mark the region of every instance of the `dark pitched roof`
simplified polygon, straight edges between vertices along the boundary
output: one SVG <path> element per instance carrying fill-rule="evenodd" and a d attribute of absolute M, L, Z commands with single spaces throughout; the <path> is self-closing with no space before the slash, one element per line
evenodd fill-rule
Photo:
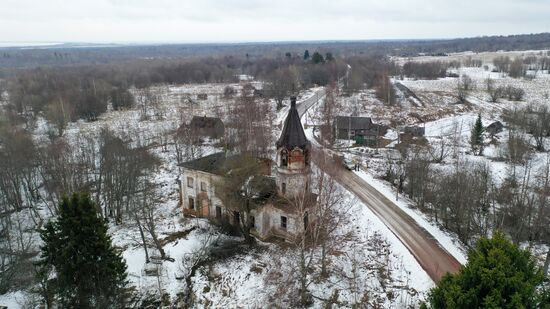
<path fill-rule="evenodd" d="M 285 147 L 289 149 L 296 148 L 294 147 L 304 148 L 310 143 L 307 139 L 304 132 L 301 122 L 299 114 L 296 108 L 296 98 L 291 96 L 291 106 L 288 114 L 284 123 L 284 127 L 279 139 L 276 143 L 276 147 Z"/>
<path fill-rule="evenodd" d="M 486 129 L 493 128 L 502 128 L 504 127 L 502 123 L 500 121 L 496 121 L 492 123 L 486 127 Z"/>
<path fill-rule="evenodd" d="M 425 132 L 425 128 L 420 126 L 405 126 L 403 130 L 403 133 L 410 134 L 414 136 L 424 136 Z"/>
<path fill-rule="evenodd" d="M 190 161 L 185 162 L 180 164 L 182 167 L 194 170 L 197 170 L 218 175 L 222 173 L 222 169 L 225 163 L 228 158 L 224 152 L 219 152 L 203 157 Z"/>
<path fill-rule="evenodd" d="M 338 129 L 343 129 L 362 130 L 366 130 L 370 129 L 374 127 L 374 125 L 370 117 L 359 117 L 341 116 L 337 116 L 335 120 L 335 124 Z"/>
<path fill-rule="evenodd" d="M 234 166 L 240 164 L 244 158 L 248 158 L 246 154 L 232 154 L 228 155 L 223 152 L 220 152 L 209 155 L 193 160 L 181 163 L 179 166 L 192 170 L 196 170 L 205 172 L 217 175 L 223 175 L 227 170 L 228 166 Z M 258 162 L 259 162 L 262 169 L 261 172 L 262 174 L 269 175 L 271 171 L 271 160 L 269 159 L 257 158 Z"/>
<path fill-rule="evenodd" d="M 499 121 L 495 121 L 486 127 L 485 130 L 486 131 L 490 134 L 494 134 L 492 135 L 499 133 L 503 131 L 504 125 Z"/>
<path fill-rule="evenodd" d="M 224 125 L 221 119 L 214 117 L 198 116 L 194 116 L 190 122 L 188 127 L 201 136 L 209 136 L 213 138 L 218 138 L 224 135 Z M 180 127 L 180 129 L 184 128 L 187 125 L 183 124 Z"/>
<path fill-rule="evenodd" d="M 197 128 L 214 128 L 218 126 L 219 126 L 223 127 L 223 123 L 221 119 L 216 117 L 196 116 L 194 116 L 191 121 L 190 125 Z"/>

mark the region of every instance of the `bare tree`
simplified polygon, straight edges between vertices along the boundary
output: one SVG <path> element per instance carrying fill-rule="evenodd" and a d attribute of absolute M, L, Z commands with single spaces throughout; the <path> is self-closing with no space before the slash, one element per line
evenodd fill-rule
<path fill-rule="evenodd" d="M 498 71 L 501 72 L 509 72 L 509 69 L 511 61 L 509 57 L 507 56 L 500 56 L 493 59 L 493 64 Z"/>
<path fill-rule="evenodd" d="M 240 155 L 228 160 L 223 168 L 225 177 L 214 183 L 216 193 L 226 207 L 235 213 L 235 217 L 240 221 L 235 223 L 237 223 L 241 234 L 249 245 L 253 244 L 254 239 L 250 233 L 252 226 L 251 214 L 254 209 L 256 209 L 276 194 L 273 187 L 273 183 L 272 179 L 262 176 L 263 169 L 265 168 L 259 160 L 249 155 Z"/>
<path fill-rule="evenodd" d="M 439 136 L 436 142 L 432 143 L 428 149 L 429 152 L 434 163 L 440 163 L 442 162 L 451 154 L 452 150 L 450 146 L 450 142 L 443 136 Z"/>
<path fill-rule="evenodd" d="M 313 234 L 318 234 L 318 241 L 320 249 L 320 271 L 319 275 L 324 278 L 328 276 L 329 272 L 327 268 L 328 262 L 328 255 L 330 251 L 336 249 L 340 235 L 336 235 L 336 230 L 344 225 L 348 217 L 348 213 L 353 203 L 346 201 L 345 191 L 331 175 L 338 172 L 338 167 L 331 159 L 326 158 L 315 160 L 317 164 L 317 168 L 313 176 L 313 180 L 317 183 L 316 191 L 317 197 L 313 213 L 315 221 L 305 227 L 306 234 L 313 230 Z"/>
<path fill-rule="evenodd" d="M 519 57 L 517 57 L 510 63 L 509 68 L 509 76 L 513 78 L 516 78 L 525 77 L 526 73 L 526 69 L 522 59 Z"/>
<path fill-rule="evenodd" d="M 228 147 L 240 153 L 247 153 L 259 157 L 269 157 L 272 144 L 272 135 L 273 117 L 269 116 L 271 113 L 271 109 L 267 102 L 259 99 L 249 91 L 243 91 L 241 96 L 237 97 L 229 108 L 229 117 L 226 129 L 229 128 Z"/>
<path fill-rule="evenodd" d="M 210 230 L 205 230 L 200 240 L 201 245 L 190 254 L 185 256 L 181 263 L 181 270 L 182 274 L 181 277 L 186 281 L 183 303 L 188 308 L 192 308 L 195 301 L 195 298 L 193 294 L 193 278 L 199 268 L 207 264 L 211 259 L 212 244 L 218 244 L 219 236 L 211 227 Z"/>
<path fill-rule="evenodd" d="M 475 89 L 475 83 L 471 77 L 465 74 L 463 75 L 462 75 L 458 82 L 457 87 L 457 96 L 460 102 L 462 103 L 466 103 L 467 101 L 467 97 L 470 92 Z"/>
<path fill-rule="evenodd" d="M 78 192 L 91 191 L 91 183 L 88 175 L 94 172 L 83 159 L 82 152 L 87 151 L 78 147 L 73 147 L 62 138 L 58 138 L 50 143 L 39 148 L 39 170 L 43 183 L 46 203 L 51 215 L 57 214 L 57 207 L 63 196 L 71 192 Z"/>
<path fill-rule="evenodd" d="M 336 140 L 335 132 L 334 127 L 334 123 L 335 119 L 338 114 L 340 107 L 339 101 L 336 97 L 335 89 L 336 85 L 335 84 L 331 84 L 325 87 L 326 95 L 322 106 L 322 110 L 320 122 L 320 126 L 321 136 L 323 140 L 329 147 L 333 146 Z"/>
<path fill-rule="evenodd" d="M 224 86 L 223 97 L 227 99 L 232 98 L 236 91 L 235 91 L 234 87 L 230 86 L 226 86 L 225 88 Z"/>
<path fill-rule="evenodd" d="M 144 179 L 140 181 L 139 189 L 139 193 L 137 193 L 137 198 L 134 200 L 136 209 L 135 219 L 141 234 L 145 231 L 149 234 L 154 246 L 158 250 L 161 259 L 166 260 L 174 261 L 173 259 L 167 256 L 163 248 L 163 243 L 159 237 L 157 224 L 158 220 L 157 212 L 157 208 L 159 204 L 156 197 L 151 183 Z M 139 237 L 145 238 L 143 234 Z M 144 246 L 146 248 L 145 243 Z"/>
<path fill-rule="evenodd" d="M 431 169 L 431 162 L 424 151 L 425 147 L 411 147 L 411 150 L 405 160 L 403 169 L 405 182 L 404 187 L 405 192 L 415 201 L 417 206 L 422 210 L 426 210 L 433 184 L 431 180 L 433 173 Z"/>
<path fill-rule="evenodd" d="M 62 98 L 58 98 L 50 103 L 47 107 L 45 115 L 48 120 L 56 127 L 57 131 L 57 136 L 63 136 L 64 131 L 72 117 L 73 111 L 73 106 L 69 104 Z"/>
<path fill-rule="evenodd" d="M 198 131 L 189 124 L 183 123 L 178 129 L 173 136 L 176 153 L 176 157 L 178 164 L 187 161 L 196 159 L 202 156 L 202 150 L 200 137 Z"/>
<path fill-rule="evenodd" d="M 0 128 L 0 139 L 2 142 L 2 147 L 0 147 L 0 204 L 3 208 L 0 212 L 18 212 L 25 208 L 30 208 L 31 219 L 38 225 L 43 220 L 35 206 L 40 199 L 39 188 L 40 181 L 37 166 L 37 153 L 35 145 L 29 133 L 25 131 L 11 127 Z"/>
<path fill-rule="evenodd" d="M 505 156 L 507 160 L 514 164 L 524 164 L 529 160 L 529 156 L 531 152 L 531 147 L 527 139 L 521 134 L 512 130 L 508 131 L 508 139 L 506 144 Z"/>
<path fill-rule="evenodd" d="M 328 262 L 330 252 L 338 246 L 340 236 L 335 234 L 336 229 L 342 226 L 346 220 L 347 212 L 351 206 L 345 200 L 344 191 L 330 175 L 334 172 L 338 172 L 333 160 L 320 153 L 315 153 L 315 163 L 323 165 L 323 170 L 318 170 L 314 175 L 312 181 L 315 185 L 316 194 L 312 194 L 305 189 L 299 194 L 288 201 L 296 211 L 296 216 L 303 219 L 303 226 L 297 226 L 299 232 L 294 241 L 297 252 L 294 267 L 293 275 L 298 285 L 298 299 L 301 306 L 311 305 L 312 295 L 308 288 L 313 282 L 329 275 Z"/>
<path fill-rule="evenodd" d="M 267 85 L 266 86 L 266 90 L 269 96 L 274 98 L 277 104 L 277 110 L 281 109 L 283 106 L 282 104 L 284 99 L 289 97 L 291 94 L 291 92 L 297 92 L 299 84 L 295 70 L 286 67 L 277 69 L 269 76 Z"/>
<path fill-rule="evenodd" d="M 104 206 L 105 217 L 111 217 L 115 219 L 117 223 L 121 221 L 123 213 L 128 211 L 129 207 L 130 196 L 136 192 L 139 178 L 148 170 L 153 169 L 158 163 L 158 159 L 152 155 L 143 147 L 131 148 L 128 143 L 117 137 L 113 133 L 107 129 L 103 129 L 100 138 L 100 183 Z"/>
<path fill-rule="evenodd" d="M 536 144 L 536 149 L 539 151 L 545 151 L 545 141 L 546 137 L 550 135 L 550 113 L 546 105 L 542 105 L 538 107 L 532 107 L 528 108 L 525 112 L 529 114 L 527 125 L 528 125 L 528 131 L 532 134 Z"/>

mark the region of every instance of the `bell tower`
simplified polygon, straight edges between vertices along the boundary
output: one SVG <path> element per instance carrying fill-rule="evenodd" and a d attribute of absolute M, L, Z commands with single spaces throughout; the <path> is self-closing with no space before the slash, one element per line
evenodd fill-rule
<path fill-rule="evenodd" d="M 310 157 L 311 145 L 305 135 L 296 106 L 296 97 L 291 97 L 291 106 L 288 114 L 285 120 L 283 130 L 280 137 L 276 143 L 277 151 L 277 165 L 276 182 L 279 195 L 291 199 L 297 197 L 305 191 L 309 193 L 310 177 Z"/>

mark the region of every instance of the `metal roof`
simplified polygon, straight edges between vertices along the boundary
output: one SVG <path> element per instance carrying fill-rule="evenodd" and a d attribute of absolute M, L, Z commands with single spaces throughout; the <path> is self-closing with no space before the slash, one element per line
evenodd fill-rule
<path fill-rule="evenodd" d="M 277 148 L 284 147 L 288 149 L 292 149 L 298 147 L 304 149 L 310 143 L 306 137 L 301 122 L 299 114 L 296 107 L 296 98 L 291 96 L 291 106 L 288 114 L 285 120 L 283 130 L 278 141 L 276 143 Z"/>

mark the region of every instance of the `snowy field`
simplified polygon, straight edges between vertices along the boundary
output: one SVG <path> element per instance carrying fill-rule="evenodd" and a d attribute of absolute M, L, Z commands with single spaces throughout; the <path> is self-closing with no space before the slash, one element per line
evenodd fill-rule
<path fill-rule="evenodd" d="M 83 136 L 97 138 L 102 128 L 109 128 L 118 135 L 134 141 L 138 135 L 161 160 L 161 164 L 151 177 L 160 200 L 155 215 L 164 250 L 174 260 L 146 264 L 137 226 L 128 220 L 118 225 L 111 224 L 109 230 L 115 245 L 123 250 L 131 284 L 144 295 L 164 295 L 173 303 L 179 302 L 186 287 L 185 280 L 195 256 L 209 244 L 236 244 L 240 239 L 226 236 L 204 219 L 184 218 L 178 206 L 177 178 L 179 174 L 174 145 L 166 138 L 184 122 L 188 122 L 192 116 L 213 116 L 228 120 L 228 106 L 233 99 L 223 96 L 225 87 L 230 86 L 239 92 L 241 84 L 160 85 L 151 89 L 159 99 L 159 104 L 147 112 L 146 118 L 139 108 L 121 111 L 110 111 L 94 122 L 79 121 L 68 125 L 65 136 L 69 142 L 76 143 Z M 547 72 L 538 72 L 535 79 L 515 79 L 481 68 L 463 67 L 457 70 L 457 74 L 466 74 L 474 80 L 476 88 L 467 95 L 468 104 L 457 104 L 456 90 L 458 78 L 443 78 L 435 80 L 392 79 L 393 84 L 399 82 L 416 94 L 422 102 L 407 100 L 402 91 L 397 91 L 398 102 L 397 106 L 387 106 L 377 99 L 373 91 L 367 90 L 345 97 L 338 97 L 340 115 L 371 116 L 374 122 L 391 126 L 385 138 L 390 142 L 388 148 L 376 150 L 368 147 L 351 147 L 346 156 L 363 163 L 365 170 L 356 173 L 388 198 L 395 199 L 395 191 L 390 184 L 380 179 L 391 162 L 400 159 L 398 151 L 391 148 L 397 144 L 398 130 L 401 126 L 414 124 L 424 126 L 428 143 L 435 145 L 442 140 L 455 140 L 460 160 L 483 162 L 489 165 L 496 184 L 503 180 L 511 166 L 501 159 L 509 132 L 501 112 L 533 104 L 549 104 L 550 76 Z M 348 222 L 335 231 L 341 241 L 330 253 L 329 276 L 311 283 L 310 287 L 315 307 L 321 307 L 329 299 L 336 299 L 340 307 L 349 307 L 365 298 L 385 308 L 417 307 L 434 284 L 410 253 L 389 229 L 363 204 L 347 192 Z M 297 288 L 295 277 L 297 249 L 283 244 L 260 243 L 255 248 L 241 248 L 227 257 L 217 259 L 198 269 L 192 280 L 192 295 L 198 307 L 235 308 L 290 307 Z M 453 234 L 447 232 L 414 207 L 412 201 L 401 196 L 396 204 L 439 241 L 443 247 L 462 263 L 466 263 L 466 249 Z M 488 143 L 483 156 L 471 155 L 468 142 L 471 128 L 479 112 L 485 126 L 498 120 L 506 127 Z M 520 103 L 503 99 L 496 103 L 490 103 L 484 86 L 489 76 L 497 86 L 511 85 L 525 90 L 525 97 Z M 38 298 L 28 291 L 12 291 L 0 296 L 0 304 L 13 308 L 25 307 Z M 309 140 L 314 141 L 311 126 L 320 124 L 320 104 L 308 110 L 303 120 Z M 285 107 L 277 112 L 272 101 L 273 141 L 277 139 L 290 104 L 285 101 Z M 443 61 L 468 57 L 480 58 L 489 65 L 493 57 L 502 53 L 478 54 L 465 53 L 444 57 Z M 34 135 L 36 141 L 46 142 L 49 128 L 44 119 L 39 119 Z M 533 153 L 533 169 L 542 169 L 547 159 L 547 153 Z M 203 156 L 222 150 L 213 143 L 207 143 L 200 148 Z M 450 167 L 457 159 L 450 155 L 436 166 L 443 170 Z M 313 88 L 300 93 L 298 101 L 314 96 L 318 89 Z M 545 254 L 547 247 L 539 245 L 530 248 L 539 257 Z M 433 57 L 421 57 L 414 61 L 424 61 L 438 59 Z M 513 56 L 532 52 L 517 52 L 508 54 Z M 159 253 L 152 249 L 148 252 L 153 257 Z M 133 90 L 138 102 L 141 92 Z M 350 143 L 339 141 L 341 145 L 349 147 Z"/>
<path fill-rule="evenodd" d="M 225 235 L 204 219 L 184 218 L 178 206 L 178 196 L 176 180 L 179 174 L 174 145 L 165 138 L 194 115 L 219 116 L 226 120 L 227 105 L 233 100 L 222 95 L 227 84 L 160 86 L 153 89 L 160 97 L 158 106 L 148 111 L 147 119 L 142 119 L 142 112 L 137 108 L 121 111 L 109 111 L 94 122 L 81 121 L 70 123 L 64 135 L 69 142 L 76 143 L 83 137 L 97 138 L 103 128 L 109 128 L 119 136 L 133 140 L 139 136 L 161 160 L 161 166 L 150 176 L 160 199 L 155 214 L 159 238 L 163 241 L 166 254 L 174 260 L 146 264 L 137 225 L 130 219 L 118 225 L 111 223 L 109 229 L 114 245 L 121 249 L 128 266 L 128 277 L 132 285 L 145 296 L 163 295 L 174 303 L 180 301 L 186 284 L 183 278 L 187 275 L 194 256 L 209 244 L 233 243 L 240 240 Z M 338 295 L 335 299 L 345 308 L 368 297 L 372 303 L 389 308 L 403 308 L 417 305 L 433 285 L 431 280 L 401 243 L 367 208 L 348 195 L 350 221 L 336 232 L 342 237 L 341 243 L 329 255 L 329 275 L 325 280 L 313 282 L 310 289 L 314 298 L 314 307 L 321 307 L 325 300 Z M 295 280 L 290 275 L 295 270 L 297 250 L 287 245 L 261 243 L 255 249 L 245 250 L 200 268 L 192 280 L 192 289 L 197 307 L 221 307 L 228 308 L 241 307 L 260 308 L 269 304 L 286 308 L 292 302 Z M 0 305 L 7 305 L 11 308 L 22 308 L 37 301 L 38 297 L 26 291 L 14 291 L 0 296 Z M 39 142 L 45 142 L 50 128 L 44 119 L 39 119 L 33 138 Z M 273 129 L 273 137 L 277 138 L 281 128 L 281 124 L 288 111 L 289 102 L 284 102 L 285 107 L 277 113 L 273 110 L 277 125 Z M 222 150 L 210 144 L 202 146 L 202 156 Z M 298 97 L 299 101 L 313 96 L 318 89 L 314 88 L 302 92 Z M 150 246 L 149 254 L 153 260 L 159 254 Z M 207 93 L 207 99 L 199 100 L 196 95 Z M 235 89 L 239 90 L 240 84 L 231 84 Z"/>
<path fill-rule="evenodd" d="M 532 78 L 512 78 L 503 73 L 493 72 L 494 67 L 492 61 L 496 56 L 522 57 L 547 55 L 547 51 L 517 51 L 519 52 L 471 53 L 452 54 L 447 57 L 434 57 L 394 58 L 399 64 L 408 61 L 440 61 L 445 62 L 454 60 L 479 59 L 483 61 L 482 67 L 464 67 L 448 70 L 460 76 L 467 75 L 473 80 L 474 87 L 466 96 L 466 104 L 458 103 L 457 91 L 459 79 L 450 77 L 428 80 L 394 77 L 392 83 L 400 83 L 414 93 L 423 103 L 419 105 L 416 99 L 407 99 L 401 90 L 396 89 L 397 105 L 387 106 L 377 99 L 372 91 L 366 91 L 347 97 L 340 97 L 341 110 L 339 115 L 347 115 L 371 117 L 375 123 L 393 126 L 384 137 L 390 142 L 387 148 L 377 150 L 367 147 L 354 147 L 347 149 L 346 157 L 358 162 L 362 162 L 367 171 L 358 173 L 362 178 L 388 197 L 395 199 L 395 191 L 392 185 L 382 180 L 390 163 L 401 160 L 399 153 L 391 150 L 399 143 L 396 129 L 406 125 L 417 125 L 425 128 L 425 139 L 435 150 L 443 142 L 450 149 L 441 163 L 434 163 L 434 167 L 441 171 L 450 170 L 457 161 L 483 163 L 488 165 L 495 186 L 499 186 L 512 170 L 523 173 L 524 167 L 511 164 L 504 159 L 508 149 L 507 142 L 510 132 L 506 122 L 502 115 L 505 110 L 513 111 L 530 105 L 537 106 L 545 105 L 550 107 L 550 74 L 546 71 L 526 71 Z M 428 231 L 451 253 L 463 264 L 466 260 L 466 247 L 458 241 L 456 236 L 445 231 L 427 216 L 414 207 L 414 203 L 405 197 L 400 197 L 398 205 Z M 482 156 L 476 156 L 471 153 L 469 142 L 472 128 L 479 113 L 485 127 L 498 120 L 505 125 L 503 131 L 492 137 L 485 136 L 485 148 Z M 524 97 L 519 101 L 513 101 L 503 98 L 495 103 L 491 101 L 487 91 L 487 79 L 491 80 L 496 88 L 510 86 L 525 90 Z M 526 133 L 532 150 L 528 167 L 535 173 L 544 170 L 548 157 L 548 153 L 534 151 L 535 140 Z M 526 244 L 543 264 L 546 246 L 538 244 Z M 344 141 L 337 141 L 337 145 L 345 145 Z M 547 137 L 545 143 L 549 142 Z"/>

